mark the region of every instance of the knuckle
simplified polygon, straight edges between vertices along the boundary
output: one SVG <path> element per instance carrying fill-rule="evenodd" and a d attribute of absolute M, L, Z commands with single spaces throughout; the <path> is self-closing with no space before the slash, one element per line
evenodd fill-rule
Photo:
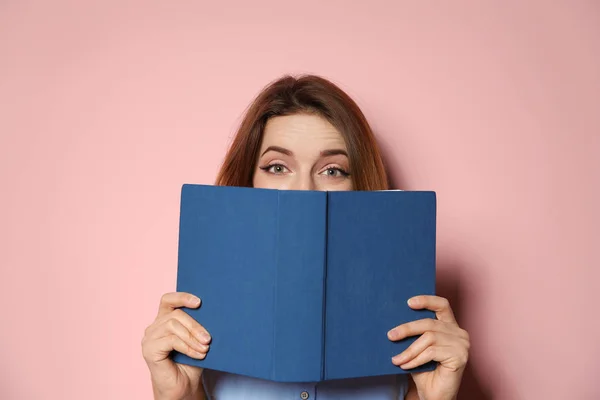
<path fill-rule="evenodd" d="M 432 345 L 425 350 L 425 356 L 429 359 L 433 359 L 435 356 L 435 349 Z"/>
<path fill-rule="evenodd" d="M 444 297 L 441 297 L 440 299 L 441 305 L 443 308 L 448 309 L 450 308 L 450 304 L 448 299 Z"/>
<path fill-rule="evenodd" d="M 175 318 L 171 318 L 166 321 L 167 328 L 172 332 L 175 332 L 178 326 L 178 323 L 176 319 Z"/>
<path fill-rule="evenodd" d="M 143 358 L 147 360 L 150 359 L 151 342 L 145 339 L 142 339 L 142 345 L 141 347 Z"/>
<path fill-rule="evenodd" d="M 194 336 L 193 332 L 189 330 L 187 330 L 186 337 L 187 340 L 191 342 L 195 342 L 198 343 L 198 341 Z"/>
<path fill-rule="evenodd" d="M 455 373 L 459 371 L 460 369 L 461 368 L 457 365 L 450 365 L 447 367 L 449 371 Z"/>
<path fill-rule="evenodd" d="M 169 347 L 174 350 L 177 346 L 180 340 L 179 339 L 175 334 L 171 334 L 168 338 Z"/>
<path fill-rule="evenodd" d="M 393 333 L 396 338 L 404 338 L 408 336 L 410 336 L 412 329 L 409 325 L 403 325 L 393 329 Z"/>
<path fill-rule="evenodd" d="M 168 299 L 170 295 L 170 293 L 166 293 L 161 296 L 161 298 L 160 303 L 163 304 L 167 303 Z"/>
<path fill-rule="evenodd" d="M 424 341 L 430 344 L 431 344 L 435 343 L 436 337 L 435 333 L 431 331 L 426 331 L 422 336 Z"/>
<path fill-rule="evenodd" d="M 468 352 L 471 348 L 471 342 L 468 340 L 467 339 L 465 347 L 467 351 Z"/>
<path fill-rule="evenodd" d="M 461 333 L 464 339 L 465 338 L 469 343 L 470 341 L 470 334 L 466 330 L 461 328 Z"/>

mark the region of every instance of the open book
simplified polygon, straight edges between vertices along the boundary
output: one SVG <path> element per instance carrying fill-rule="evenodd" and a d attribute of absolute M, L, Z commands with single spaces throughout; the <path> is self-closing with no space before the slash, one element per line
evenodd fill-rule
<path fill-rule="evenodd" d="M 389 191 L 350 191 L 340 192 L 294 191 L 184 184 L 182 189 L 178 257 L 177 291 L 189 292 L 203 299 L 200 309 L 183 309 L 206 328 L 212 336 L 211 349 L 204 360 L 196 360 L 175 351 L 172 356 L 176 362 L 269 380 L 288 382 L 312 382 L 324 380 L 393 374 L 430 370 L 435 367 L 434 362 L 407 372 L 392 364 L 391 358 L 408 347 L 416 338 L 391 343 L 386 332 L 399 324 L 423 318 L 435 318 L 434 313 L 424 310 L 415 311 L 408 307 L 407 300 L 414 295 L 435 295 L 436 197 L 435 192 Z"/>

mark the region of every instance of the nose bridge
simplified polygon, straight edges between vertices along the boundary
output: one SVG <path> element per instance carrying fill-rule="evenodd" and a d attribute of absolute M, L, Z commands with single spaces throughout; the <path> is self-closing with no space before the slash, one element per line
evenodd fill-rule
<path fill-rule="evenodd" d="M 316 186 L 312 174 L 306 171 L 304 171 L 296 174 L 291 190 L 315 190 Z"/>

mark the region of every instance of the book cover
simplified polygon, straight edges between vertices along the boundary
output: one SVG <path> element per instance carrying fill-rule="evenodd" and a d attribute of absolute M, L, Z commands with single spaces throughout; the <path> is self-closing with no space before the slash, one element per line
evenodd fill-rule
<path fill-rule="evenodd" d="M 435 294 L 435 245 L 436 201 L 435 192 L 406 192 L 402 191 L 346 192 L 292 191 L 187 184 L 182 187 L 178 257 L 177 291 L 193 293 L 203 300 L 200 309 L 183 309 L 211 332 L 212 344 L 205 360 L 197 360 L 177 352 L 172 353 L 176 362 L 264 379 L 285 382 L 307 382 L 431 370 L 436 365 L 432 363 L 406 372 L 391 363 L 391 357 L 405 350 L 416 338 L 391 343 L 386 336 L 388 330 L 402 323 L 424 318 L 436 318 L 431 311 L 410 309 L 406 302 L 412 295 Z"/>

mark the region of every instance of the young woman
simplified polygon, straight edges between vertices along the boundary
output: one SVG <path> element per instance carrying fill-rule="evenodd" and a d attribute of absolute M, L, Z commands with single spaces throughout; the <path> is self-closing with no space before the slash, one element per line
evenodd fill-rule
<path fill-rule="evenodd" d="M 389 328 L 388 340 L 396 341 L 410 336 L 423 335 L 406 350 L 389 361 L 402 369 L 410 369 L 433 360 L 439 363 L 434 371 L 420 373 L 313 383 L 278 383 L 177 364 L 169 358 L 170 351 L 176 350 L 202 360 L 210 348 L 210 334 L 179 307 L 200 307 L 200 299 L 186 293 L 168 293 L 162 297 L 156 320 L 146 329 L 142 345 L 143 354 L 150 371 L 155 400 L 212 399 L 219 400 L 366 399 L 452 400 L 456 398 L 466 363 L 470 344 L 468 333 L 459 327 L 447 299 L 435 296 L 417 296 L 408 302 L 413 309 L 428 309 L 436 312 L 437 319 L 425 319 Z M 388 190 L 388 181 L 380 153 L 369 125 L 357 105 L 346 93 L 329 81 L 316 76 L 291 77 L 287 76 L 272 83 L 262 91 L 248 109 L 218 175 L 216 184 L 223 185 L 295 190 Z"/>

